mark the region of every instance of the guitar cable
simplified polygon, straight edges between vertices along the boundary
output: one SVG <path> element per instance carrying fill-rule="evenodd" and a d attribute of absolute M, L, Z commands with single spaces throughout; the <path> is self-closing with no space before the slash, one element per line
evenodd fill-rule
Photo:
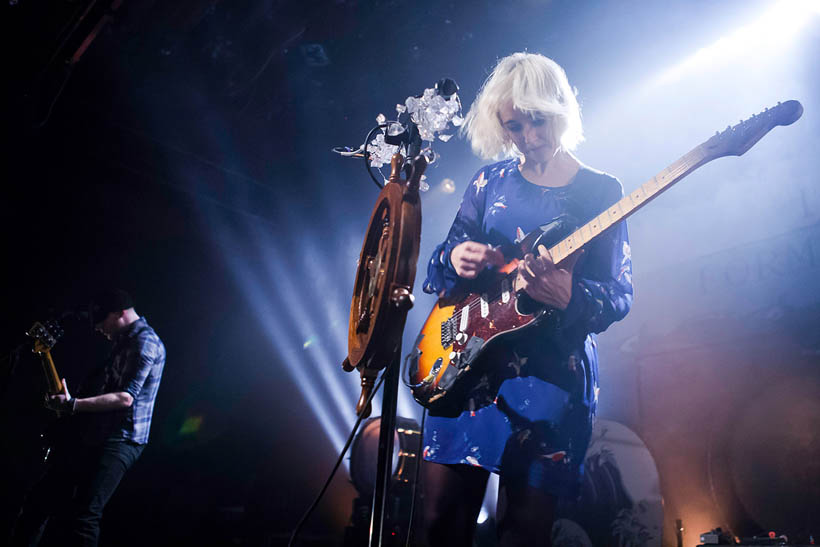
<path fill-rule="evenodd" d="M 316 508 L 329 487 L 345 456 L 349 448 L 352 443 L 367 410 L 373 398 L 380 388 L 386 376 L 387 366 L 367 399 L 362 411 L 357 415 L 357 419 L 349 436 L 330 474 L 316 498 L 297 524 L 292 533 L 287 547 L 292 547 L 299 533 L 309 517 Z"/>

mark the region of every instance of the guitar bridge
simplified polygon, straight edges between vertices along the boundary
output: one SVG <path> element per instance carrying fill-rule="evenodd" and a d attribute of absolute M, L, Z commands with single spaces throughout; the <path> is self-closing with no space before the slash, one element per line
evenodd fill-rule
<path fill-rule="evenodd" d="M 456 334 L 456 330 L 453 318 L 449 319 L 441 323 L 441 343 L 443 348 L 450 347 L 448 346 L 452 345 Z"/>

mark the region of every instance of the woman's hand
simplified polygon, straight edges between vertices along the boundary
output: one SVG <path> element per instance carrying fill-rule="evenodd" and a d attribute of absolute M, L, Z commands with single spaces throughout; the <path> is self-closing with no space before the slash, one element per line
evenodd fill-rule
<path fill-rule="evenodd" d="M 503 254 L 498 250 L 488 245 L 471 241 L 466 241 L 453 248 L 450 255 L 450 260 L 458 275 L 463 278 L 472 279 L 478 276 L 488 265 L 502 266 L 506 263 Z"/>
<path fill-rule="evenodd" d="M 532 298 L 552 308 L 562 310 L 567 309 L 572 293 L 572 271 L 581 252 L 576 253 L 569 258 L 561 268 L 555 265 L 548 251 L 542 244 L 538 246 L 539 255 L 536 259 L 532 254 L 527 254 L 519 263 L 515 286 L 516 290 L 523 290 Z"/>

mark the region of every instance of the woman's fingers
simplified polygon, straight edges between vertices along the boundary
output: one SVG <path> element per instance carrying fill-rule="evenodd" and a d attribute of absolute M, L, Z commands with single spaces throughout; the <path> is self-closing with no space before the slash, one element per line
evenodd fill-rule
<path fill-rule="evenodd" d="M 532 283 L 537 277 L 537 276 L 533 268 L 533 261 L 531 258 L 532 255 L 525 255 L 524 259 L 519 262 L 518 269 L 518 273 L 524 282 L 528 284 Z"/>
<path fill-rule="evenodd" d="M 455 269 L 459 276 L 467 278 L 474 278 L 485 268 L 489 265 L 504 265 L 504 259 L 503 254 L 497 249 L 485 244 L 471 241 L 467 241 L 460 244 L 454 248 L 451 254 L 451 261 Z"/>
<path fill-rule="evenodd" d="M 503 254 L 498 248 L 490 246 L 486 246 L 485 250 L 488 264 L 496 266 L 503 266 L 506 262 Z"/>

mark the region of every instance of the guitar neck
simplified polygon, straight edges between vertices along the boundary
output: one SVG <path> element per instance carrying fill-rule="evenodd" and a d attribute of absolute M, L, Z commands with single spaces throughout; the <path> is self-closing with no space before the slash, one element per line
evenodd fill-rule
<path fill-rule="evenodd" d="M 48 386 L 49 393 L 53 395 L 62 392 L 63 388 L 62 382 L 57 372 L 50 350 L 44 351 L 39 353 L 39 354 Z"/>
<path fill-rule="evenodd" d="M 713 154 L 708 154 L 703 145 L 699 145 L 649 180 L 622 198 L 610 207 L 549 249 L 550 255 L 555 263 L 560 263 L 616 223 L 627 218 L 685 177 L 694 170 L 716 158 Z"/>

